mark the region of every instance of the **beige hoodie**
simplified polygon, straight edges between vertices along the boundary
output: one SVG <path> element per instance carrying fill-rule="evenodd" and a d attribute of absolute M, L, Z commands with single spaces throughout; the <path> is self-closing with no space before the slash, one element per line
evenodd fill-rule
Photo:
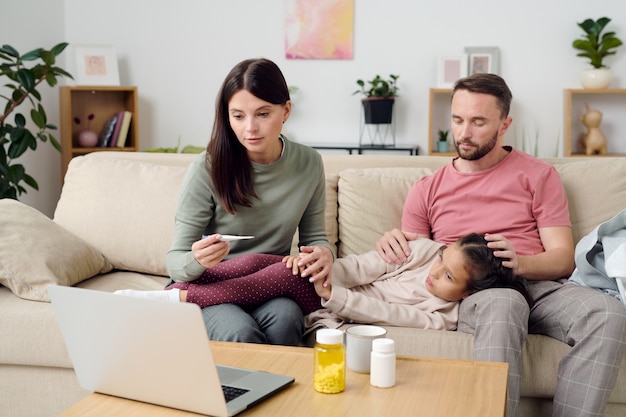
<path fill-rule="evenodd" d="M 346 322 L 409 327 L 427 329 L 455 330 L 457 325 L 459 302 L 446 301 L 431 294 L 425 286 L 425 280 L 443 245 L 428 239 L 420 239 L 410 242 L 411 254 L 406 262 L 401 266 L 385 263 L 375 250 L 359 255 L 350 255 L 335 261 L 332 272 L 332 291 L 331 298 L 322 304 L 324 308 L 308 315 L 305 321 L 306 328 L 328 327 L 335 328 Z"/>

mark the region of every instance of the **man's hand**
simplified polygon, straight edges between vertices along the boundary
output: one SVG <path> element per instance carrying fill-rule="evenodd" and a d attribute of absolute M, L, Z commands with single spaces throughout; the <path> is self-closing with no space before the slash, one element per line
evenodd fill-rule
<path fill-rule="evenodd" d="M 411 252 L 408 244 L 408 240 L 414 240 L 418 238 L 417 233 L 408 233 L 404 232 L 399 229 L 394 229 L 386 233 L 376 242 L 376 249 L 380 257 L 388 264 L 393 263 L 397 265 L 403 264 L 407 259 Z"/>
<path fill-rule="evenodd" d="M 519 263 L 516 251 L 511 242 L 502 235 L 498 234 L 485 234 L 485 239 L 488 243 L 487 246 L 494 250 L 494 256 L 503 259 L 502 264 L 504 267 L 511 268 L 514 274 L 518 275 Z"/>

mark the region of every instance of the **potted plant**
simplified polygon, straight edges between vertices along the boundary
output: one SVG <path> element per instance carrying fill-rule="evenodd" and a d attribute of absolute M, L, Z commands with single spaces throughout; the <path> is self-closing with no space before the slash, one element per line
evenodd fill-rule
<path fill-rule="evenodd" d="M 376 75 L 372 80 L 366 82 L 360 79 L 356 81 L 360 88 L 352 94 L 363 94 L 362 102 L 366 124 L 390 124 L 392 120 L 393 105 L 398 91 L 397 83 L 398 75 L 390 74 L 388 79 L 383 79 L 380 75 Z"/>
<path fill-rule="evenodd" d="M 448 152 L 449 147 L 448 140 L 448 136 L 449 130 L 443 130 L 439 129 L 438 132 L 437 150 L 441 153 Z"/>
<path fill-rule="evenodd" d="M 61 147 L 59 143 L 49 130 L 55 130 L 56 126 L 48 123 L 46 113 L 41 103 L 42 95 L 37 89 L 44 80 L 51 88 L 57 84 L 57 77 L 73 77 L 68 73 L 55 65 L 57 56 L 67 47 L 68 43 L 61 43 L 48 50 L 38 48 L 22 55 L 14 48 L 7 44 L 0 46 L 0 78 L 8 94 L 0 93 L 0 99 L 6 100 L 0 117 L 0 198 L 9 198 L 16 199 L 26 191 L 22 183 L 38 191 L 38 185 L 35 179 L 27 174 L 24 165 L 14 162 L 29 149 L 36 150 L 38 141 L 44 142 L 48 140 L 60 153 Z M 30 118 L 35 127 L 28 127 L 26 118 L 18 109 L 23 103 L 31 103 Z M 8 117 L 15 111 L 12 124 Z M 34 63 L 30 68 L 26 66 L 27 61 Z"/>
<path fill-rule="evenodd" d="M 588 19 L 576 24 L 585 32 L 583 39 L 577 39 L 573 41 L 572 46 L 576 49 L 581 51 L 576 55 L 580 57 L 588 58 L 593 68 L 584 70 L 581 78 L 581 82 L 584 88 L 608 88 L 612 77 L 609 68 L 605 66 L 603 61 L 606 56 L 617 54 L 614 49 L 622 45 L 622 41 L 615 36 L 615 32 L 607 32 L 602 35 L 602 32 L 611 19 L 603 17 L 596 20 Z"/>

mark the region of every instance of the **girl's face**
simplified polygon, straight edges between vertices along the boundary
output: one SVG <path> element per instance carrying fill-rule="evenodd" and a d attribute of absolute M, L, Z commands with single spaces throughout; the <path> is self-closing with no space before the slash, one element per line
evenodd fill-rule
<path fill-rule="evenodd" d="M 228 104 L 229 122 L 240 143 L 246 148 L 248 156 L 252 161 L 262 164 L 269 164 L 278 160 L 282 150 L 282 144 L 279 138 L 283 124 L 289 117 L 291 105 L 289 100 L 285 105 L 273 104 L 260 99 L 249 92 L 242 89 L 235 93 L 231 98 Z"/>
<path fill-rule="evenodd" d="M 432 266 L 426 281 L 426 287 L 432 294 L 440 298 L 450 301 L 457 301 L 461 300 L 469 295 L 467 288 L 470 277 L 465 267 L 466 258 L 457 243 L 441 250 L 438 258 Z"/>

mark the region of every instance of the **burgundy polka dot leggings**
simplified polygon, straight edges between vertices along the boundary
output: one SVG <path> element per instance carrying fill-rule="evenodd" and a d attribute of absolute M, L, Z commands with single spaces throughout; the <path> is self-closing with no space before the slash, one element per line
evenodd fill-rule
<path fill-rule="evenodd" d="M 256 307 L 276 297 L 287 297 L 293 300 L 298 304 L 305 315 L 320 308 L 320 297 L 316 294 L 313 284 L 299 275 L 293 275 L 292 270 L 282 262 L 283 256 L 264 254 L 248 254 L 223 261 L 214 267 L 206 270 L 198 279 L 190 282 L 180 282 L 169 285 L 167 289 L 177 288 L 181 290 L 187 290 L 187 302 L 195 303 L 202 308 L 209 306 L 227 303 L 234 304 L 244 307 Z"/>

